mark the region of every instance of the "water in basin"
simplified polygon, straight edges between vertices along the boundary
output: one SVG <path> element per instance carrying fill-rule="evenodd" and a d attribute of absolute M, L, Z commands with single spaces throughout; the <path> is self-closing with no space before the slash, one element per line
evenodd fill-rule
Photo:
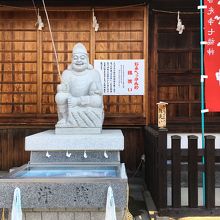
<path fill-rule="evenodd" d="M 98 178 L 117 177 L 118 175 L 118 167 L 116 166 L 35 166 L 29 166 L 24 169 L 17 172 L 11 175 L 11 178 L 69 178 L 74 177 L 85 178 L 89 178 L 93 177 L 94 178 Z"/>

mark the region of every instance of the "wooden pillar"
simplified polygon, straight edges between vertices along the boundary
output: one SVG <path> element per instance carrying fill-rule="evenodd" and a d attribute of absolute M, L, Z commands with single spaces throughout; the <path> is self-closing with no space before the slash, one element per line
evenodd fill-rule
<path fill-rule="evenodd" d="M 210 135 L 206 135 L 208 136 L 205 136 L 205 199 L 206 197 L 205 202 L 206 208 L 214 208 L 215 206 L 215 137 Z"/>
<path fill-rule="evenodd" d="M 198 137 L 193 135 L 189 135 L 191 136 L 188 136 L 188 195 L 189 207 L 192 208 L 197 208 L 198 206 L 198 168 L 197 164 L 198 156 L 198 148 L 197 150 L 198 142 Z"/>
<path fill-rule="evenodd" d="M 172 141 L 171 150 L 171 160 L 172 166 L 171 170 L 172 176 L 171 174 L 172 182 L 172 207 L 176 208 L 180 208 L 181 206 L 181 137 L 177 135 L 175 135 L 171 137 Z"/>
<path fill-rule="evenodd" d="M 158 142 L 158 162 L 157 160 L 158 166 L 158 179 L 157 177 L 158 185 L 158 204 L 157 204 L 159 209 L 162 208 L 166 208 L 167 206 L 167 129 L 159 129 Z"/>

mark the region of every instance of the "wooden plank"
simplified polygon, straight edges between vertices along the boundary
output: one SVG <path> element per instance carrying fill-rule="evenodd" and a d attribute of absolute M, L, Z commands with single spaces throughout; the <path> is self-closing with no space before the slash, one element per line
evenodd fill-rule
<path fill-rule="evenodd" d="M 120 113 L 126 114 L 131 112 L 130 111 L 130 110 L 128 105 L 120 105 L 118 106 L 119 112 Z M 126 104 L 124 103 L 129 103 L 129 96 L 119 96 L 118 100 L 119 98 L 119 103 Z"/>
<path fill-rule="evenodd" d="M 96 33 L 93 26 L 93 13 L 91 10 L 90 17 L 90 63 L 93 64 L 94 62 L 96 50 Z"/>
<path fill-rule="evenodd" d="M 15 75 L 14 70 L 15 72 L 15 67 L 13 63 L 15 61 L 17 61 L 16 58 L 14 51 L 14 45 L 15 44 L 11 43 L 11 60 L 10 60 L 12 64 L 12 88 L 13 88 L 12 92 L 16 91 L 15 79 Z M 20 111 L 20 107 L 23 105 L 17 106 L 14 105 L 15 100 L 14 99 L 14 95 L 12 95 L 12 113 L 19 113 Z M 11 29 L 10 33 L 11 37 L 10 37 L 13 43 L 14 37 L 13 29 L 12 25 L 14 24 L 11 24 Z M 19 54 L 18 59 L 20 56 L 22 61 L 23 59 L 23 57 Z M 20 85 L 17 86 L 20 87 Z"/>
<path fill-rule="evenodd" d="M 8 164 L 7 155 L 7 150 L 8 146 L 7 137 L 7 129 L 1 129 L 0 132 L 0 170 L 7 170 L 8 167 L 7 162 Z"/>
<path fill-rule="evenodd" d="M 144 51 L 143 55 L 145 60 L 145 84 L 144 82 L 145 87 L 143 103 L 143 110 L 144 116 L 149 116 L 148 109 L 149 104 L 148 103 L 149 98 L 148 91 L 148 43 L 149 39 L 148 36 L 149 18 L 149 6 L 146 6 L 144 10 L 144 39 L 143 43 Z M 146 124 L 147 126 L 150 120 L 149 117 L 146 117 Z"/>
<path fill-rule="evenodd" d="M 3 63 L 4 63 L 5 59 L 4 53 L 1 53 L 1 57 L 0 58 L 2 63 L 0 73 L 0 89 L 1 93 L 3 91 L 3 87 L 2 83 L 4 79 L 5 71 L 5 67 Z M 4 41 L 2 42 L 0 42 L 0 45 L 1 49 L 5 50 L 5 46 Z M 3 106 L 1 104 L 0 107 L 0 113 L 4 112 Z M 4 32 L 2 33 L 1 31 L 1 40 L 4 40 Z M 2 103 L 4 99 L 3 98 L 1 94 L 0 96 L 0 102 Z"/>
<path fill-rule="evenodd" d="M 210 209 L 215 207 L 215 136 L 208 135 L 206 136 L 205 137 L 205 200 L 206 198 L 205 204 L 206 208 Z"/>
<path fill-rule="evenodd" d="M 19 128 L 19 129 L 14 128 L 10 128 L 8 129 L 0 129 L 0 154 L 1 158 L 0 163 L 0 170 L 8 171 L 11 168 L 20 166 L 29 161 L 29 153 L 24 151 L 24 140 L 25 136 L 24 133 L 24 129 Z"/>
<path fill-rule="evenodd" d="M 125 162 L 126 166 L 126 168 L 130 170 L 135 171 L 138 166 L 140 162 L 141 155 L 142 155 L 144 151 L 143 147 L 144 143 L 143 136 L 143 131 L 141 127 L 131 128 L 130 128 L 126 127 L 128 128 L 123 128 L 122 131 L 125 138 L 125 151 L 121 152 L 121 161 Z"/>
<path fill-rule="evenodd" d="M 158 102 L 157 85 L 157 68 L 158 70 L 157 64 L 158 60 L 157 56 L 158 42 L 157 40 L 158 36 L 157 27 L 158 29 L 158 24 L 157 15 L 153 15 L 150 17 L 150 21 L 149 23 L 150 27 L 149 27 L 151 31 L 149 31 L 149 42 L 150 40 L 151 44 L 149 44 L 149 50 L 151 54 L 149 62 L 150 62 L 149 81 L 148 89 L 149 101 L 149 112 L 148 117 L 150 120 L 150 124 L 156 124 L 157 122 L 157 118 L 156 111 L 157 113 L 156 104 Z"/>
<path fill-rule="evenodd" d="M 191 136 L 188 136 L 188 199 L 189 207 L 192 208 L 197 208 L 198 206 L 198 169 L 197 165 L 198 155 L 198 137 L 193 135 L 189 135 Z"/>
<path fill-rule="evenodd" d="M 4 170 L 6 169 L 10 170 L 9 169 L 13 167 L 13 163 L 14 161 L 13 159 L 14 155 L 13 146 L 14 142 L 13 137 L 13 129 L 7 129 L 7 143 L 6 147 L 7 146 L 5 150 L 5 154 L 4 154 L 6 158 L 4 162 L 5 162 L 4 166 Z"/>
<path fill-rule="evenodd" d="M 186 78 L 185 70 L 182 70 L 182 73 L 176 74 L 174 75 L 173 73 L 169 74 L 171 73 L 164 74 L 166 73 L 160 74 L 159 75 L 158 85 L 161 86 L 178 86 L 189 85 L 189 84 L 194 86 L 198 86 L 200 82 L 199 83 L 199 78 L 200 78 L 198 74 L 192 75 L 188 75 Z"/>
<path fill-rule="evenodd" d="M 130 105 L 130 113 L 135 114 L 143 114 L 143 116 L 145 116 L 144 111 L 144 101 L 143 97 L 145 96 L 131 96 L 129 97 L 130 99 L 130 103 L 127 103 L 127 105 Z"/>
<path fill-rule="evenodd" d="M 27 136 L 26 133 L 26 129 L 32 132 L 31 134 L 35 134 L 35 133 L 43 131 L 43 129 L 37 129 L 29 128 L 25 127 L 27 128 L 17 128 L 16 131 L 16 135 L 14 143 L 15 147 L 16 152 L 17 150 L 18 155 L 18 159 L 14 162 L 16 167 L 19 167 L 23 165 L 28 163 L 30 160 L 30 152 L 26 151 L 25 150 L 25 137 Z M 34 132 L 33 131 L 37 130 L 37 132 Z"/>
<path fill-rule="evenodd" d="M 172 166 L 171 170 L 172 176 L 172 207 L 176 208 L 180 208 L 181 206 L 181 150 L 180 145 L 181 147 L 181 137 L 177 135 L 173 135 L 175 136 L 171 136 L 171 144 L 172 142 L 171 149 L 171 160 Z"/>
<path fill-rule="evenodd" d="M 19 45 L 18 44 L 18 48 L 22 49 L 23 53 L 22 51 L 22 60 L 25 60 L 26 56 L 25 58 L 25 49 L 24 42 L 22 43 Z M 23 62 L 22 67 L 22 81 L 23 81 L 27 80 L 25 78 L 25 65 Z M 21 96 L 21 101 L 22 99 L 23 103 L 26 101 L 25 98 L 25 96 Z M 24 106 L 26 105 L 22 105 L 22 112 L 24 112 L 25 111 Z M 23 85 L 22 84 L 22 88 L 23 92 L 25 90 L 25 86 Z M 16 48 L 15 45 L 17 44 L 13 44 L 13 50 L 16 50 L 14 49 Z M 23 39 L 25 39 L 25 32 L 23 32 Z M 17 95 L 13 94 L 14 102 L 15 100 L 15 96 Z M 14 70 L 15 77 L 14 77 L 15 79 L 13 80 L 16 80 L 16 74 Z M 14 53 L 16 57 L 16 52 L 14 51 Z"/>
<path fill-rule="evenodd" d="M 157 131 L 153 128 L 149 126 L 146 126 L 144 135 L 145 134 L 144 138 L 145 142 L 144 148 L 145 146 L 145 155 L 146 155 L 148 159 L 146 161 L 146 172 L 145 179 L 147 186 L 149 190 L 150 191 L 155 203 L 158 204 L 158 188 L 159 182 L 157 178 L 158 174 L 158 170 L 157 168 L 158 162 L 158 158 L 159 158 L 157 154 L 158 142 L 158 131 Z"/>

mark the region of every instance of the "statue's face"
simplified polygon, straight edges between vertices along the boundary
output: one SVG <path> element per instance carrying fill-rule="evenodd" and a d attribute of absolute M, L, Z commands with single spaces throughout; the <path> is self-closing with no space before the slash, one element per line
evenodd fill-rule
<path fill-rule="evenodd" d="M 75 53 L 73 54 L 72 63 L 72 68 L 76 71 L 81 72 L 87 69 L 88 67 L 89 62 L 88 61 L 88 56 L 86 54 L 80 53 Z"/>

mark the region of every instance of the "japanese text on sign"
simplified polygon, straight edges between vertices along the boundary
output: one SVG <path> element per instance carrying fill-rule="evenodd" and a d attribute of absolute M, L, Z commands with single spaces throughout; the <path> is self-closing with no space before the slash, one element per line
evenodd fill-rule
<path fill-rule="evenodd" d="M 95 60 L 94 63 L 94 68 L 98 70 L 100 72 L 103 86 L 103 94 L 106 95 L 144 95 L 144 60 Z"/>

